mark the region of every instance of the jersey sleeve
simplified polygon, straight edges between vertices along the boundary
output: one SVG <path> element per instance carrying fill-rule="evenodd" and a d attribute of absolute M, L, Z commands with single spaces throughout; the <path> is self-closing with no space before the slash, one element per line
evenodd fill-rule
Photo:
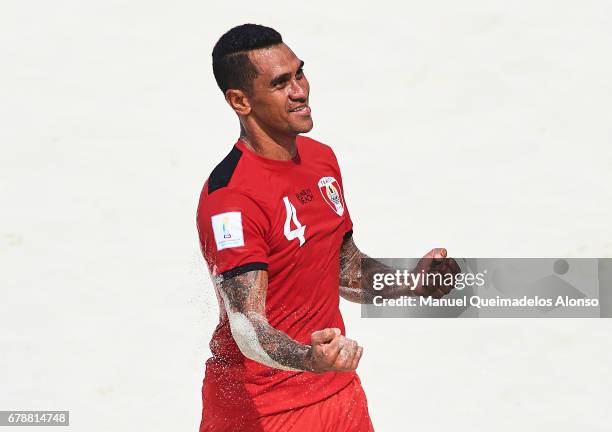
<path fill-rule="evenodd" d="M 197 223 L 202 250 L 210 271 L 213 277 L 221 277 L 225 280 L 252 270 L 267 270 L 268 264 L 269 248 L 265 238 L 269 228 L 269 221 L 264 212 L 254 200 L 240 193 L 222 190 L 218 190 L 203 198 L 198 209 Z"/>
<path fill-rule="evenodd" d="M 345 231 L 344 238 L 346 239 L 352 236 L 353 230 L 353 224 L 348 207 L 346 200 L 346 195 L 344 185 L 342 178 L 341 171 L 336 157 L 332 149 L 328 147 L 331 154 L 332 160 L 342 192 L 342 196 L 344 203 L 344 215 L 343 213 L 344 221 L 344 227 Z"/>
<path fill-rule="evenodd" d="M 346 239 L 351 237 L 353 233 L 353 223 L 351 218 L 350 215 L 346 201 L 345 195 L 343 195 L 345 203 L 345 232 L 344 237 L 345 241 Z M 341 185 L 344 192 L 344 188 L 342 184 Z"/>

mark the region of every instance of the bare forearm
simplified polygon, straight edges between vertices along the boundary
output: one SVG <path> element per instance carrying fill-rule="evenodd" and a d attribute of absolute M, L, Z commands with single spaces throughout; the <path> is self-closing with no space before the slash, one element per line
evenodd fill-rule
<path fill-rule="evenodd" d="M 232 334 L 242 353 L 248 358 L 271 367 L 288 370 L 310 370 L 310 346 L 302 344 L 290 338 L 287 334 L 272 327 L 268 322 L 265 315 L 265 291 L 261 292 L 252 289 L 253 286 L 266 285 L 256 278 L 267 278 L 263 272 L 251 272 L 222 282 L 220 288 L 230 323 Z"/>
<path fill-rule="evenodd" d="M 273 327 L 263 317 L 249 315 L 253 324 L 259 342 L 262 348 L 274 362 L 294 370 L 299 370 L 303 371 L 311 369 L 310 361 L 310 346 L 298 342 L 291 338 L 285 333 Z"/>
<path fill-rule="evenodd" d="M 431 296 L 440 298 L 448 294 L 454 287 L 454 275 L 460 273 L 461 269 L 455 260 L 447 257 L 446 249 L 442 248 L 433 249 L 420 259 L 412 271 L 394 269 L 368 257 L 359 251 L 351 237 L 342 244 L 340 263 L 340 293 L 346 300 L 362 303 L 372 303 L 375 297 L 386 299 L 392 299 L 404 296 Z M 376 289 L 373 284 L 379 285 L 381 275 L 385 278 L 381 289 Z M 387 276 L 395 274 L 395 277 L 387 279 Z"/>
<path fill-rule="evenodd" d="M 373 275 L 377 273 L 394 273 L 396 270 L 381 263 L 373 259 L 367 257 L 362 262 L 360 271 L 362 276 L 359 278 L 360 286 L 356 287 L 342 286 L 342 280 L 340 288 L 342 297 L 346 299 L 357 303 L 372 304 L 374 297 L 381 297 L 385 299 L 389 299 L 398 298 L 402 296 L 412 296 L 416 295 L 410 285 L 405 285 L 385 284 L 384 289 L 380 290 L 375 289 L 372 285 Z M 343 283 L 347 284 L 347 280 Z"/>
<path fill-rule="evenodd" d="M 411 288 L 411 285 L 385 285 L 384 290 L 376 290 L 372 285 L 373 275 L 377 273 L 386 273 L 395 272 L 395 269 L 385 265 L 369 257 L 365 254 L 359 251 L 352 239 L 350 239 L 342 246 L 340 266 L 340 290 L 341 296 L 347 300 L 358 303 L 371 304 L 374 298 L 378 296 L 387 299 L 415 295 Z"/>

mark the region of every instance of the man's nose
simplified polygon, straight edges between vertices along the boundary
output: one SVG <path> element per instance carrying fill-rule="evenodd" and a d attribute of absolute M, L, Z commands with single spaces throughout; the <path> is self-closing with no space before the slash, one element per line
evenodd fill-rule
<path fill-rule="evenodd" d="M 295 79 L 291 80 L 291 90 L 289 94 L 289 98 L 296 100 L 306 100 L 308 95 L 306 87 L 306 84 Z"/>

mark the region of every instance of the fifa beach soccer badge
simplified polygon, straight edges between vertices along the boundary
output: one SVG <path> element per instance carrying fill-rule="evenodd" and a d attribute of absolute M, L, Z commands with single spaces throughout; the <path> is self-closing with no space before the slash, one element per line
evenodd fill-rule
<path fill-rule="evenodd" d="M 244 240 L 241 216 L 241 212 L 228 212 L 212 216 L 211 219 L 214 236 L 218 251 L 228 248 L 244 246 Z"/>
<path fill-rule="evenodd" d="M 342 216 L 344 212 L 344 206 L 342 194 L 339 184 L 334 177 L 324 177 L 319 180 L 318 185 L 320 191 L 325 201 L 334 211 L 338 216 Z"/>

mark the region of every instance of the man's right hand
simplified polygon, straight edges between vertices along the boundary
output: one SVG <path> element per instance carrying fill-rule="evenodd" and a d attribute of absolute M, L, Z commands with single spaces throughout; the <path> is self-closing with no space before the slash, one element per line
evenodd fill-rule
<path fill-rule="evenodd" d="M 363 352 L 363 348 L 357 344 L 357 342 L 341 335 L 340 329 L 336 328 L 329 328 L 314 332 L 311 336 L 311 345 L 309 362 L 310 370 L 316 373 L 321 373 L 331 371 L 351 371 L 356 370 Z"/>

